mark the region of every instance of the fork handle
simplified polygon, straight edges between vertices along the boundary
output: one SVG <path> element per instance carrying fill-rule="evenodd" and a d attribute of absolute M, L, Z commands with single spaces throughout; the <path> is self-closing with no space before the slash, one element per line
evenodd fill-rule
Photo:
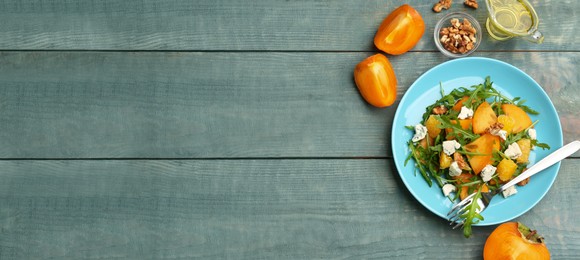
<path fill-rule="evenodd" d="M 500 190 L 503 191 L 521 181 L 535 174 L 573 154 L 580 149 L 580 141 L 576 140 L 560 148 L 554 152 L 550 154 L 516 177 L 512 180 L 501 187 Z"/>

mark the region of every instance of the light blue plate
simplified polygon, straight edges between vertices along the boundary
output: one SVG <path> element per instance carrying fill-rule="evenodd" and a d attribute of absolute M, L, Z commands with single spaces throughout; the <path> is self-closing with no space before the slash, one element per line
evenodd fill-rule
<path fill-rule="evenodd" d="M 404 126 L 413 126 L 420 122 L 426 107 L 441 97 L 439 85 L 441 81 L 446 94 L 457 87 L 468 87 L 478 84 L 483 83 L 486 76 L 490 76 L 495 88 L 510 98 L 517 97 L 527 100 L 526 104 L 541 114 L 531 116 L 532 121 L 540 120 L 536 126 L 538 141 L 551 145 L 552 150 L 537 148 L 530 153 L 530 166 L 542 158 L 563 145 L 562 129 L 556 110 L 544 90 L 529 76 L 517 68 L 504 62 L 488 58 L 474 57 L 450 60 L 431 69 L 419 77 L 411 86 L 403 97 L 397 109 L 394 119 L 392 133 L 392 145 L 394 160 L 402 180 L 413 196 L 423 205 L 438 216 L 444 218 L 452 205 L 451 201 L 444 196 L 436 183 L 430 188 L 419 172 L 415 171 L 413 159 L 404 167 L 404 162 L 409 152 L 407 143 L 414 133 Z M 530 183 L 522 187 L 517 186 L 518 194 L 505 199 L 500 194 L 492 202 L 490 207 L 481 214 L 485 219 L 476 225 L 482 226 L 499 224 L 513 219 L 525 213 L 537 204 L 549 190 L 553 183 L 560 167 L 560 162 L 532 177 Z"/>

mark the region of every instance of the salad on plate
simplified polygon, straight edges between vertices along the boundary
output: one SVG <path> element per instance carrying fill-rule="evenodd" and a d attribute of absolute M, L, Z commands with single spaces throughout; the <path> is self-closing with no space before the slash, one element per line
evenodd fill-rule
<path fill-rule="evenodd" d="M 537 138 L 538 134 L 534 127 L 539 121 L 532 122 L 529 114 L 535 115 L 539 112 L 525 105 L 525 101 L 519 97 L 509 98 L 494 88 L 489 75 L 481 84 L 453 89 L 450 93 L 444 93 L 442 85 L 440 88 L 441 98 L 425 108 L 421 121 L 412 126 L 406 126 L 409 130 L 414 131 L 413 137 L 408 141 L 409 153 L 404 164 L 407 165 L 412 159 L 416 170 L 424 179 L 429 186 L 435 184 L 441 187 L 441 192 L 452 201 L 461 200 L 471 194 L 484 192 L 497 189 L 526 170 L 530 153 L 535 148 L 550 149 L 549 145 L 540 142 Z M 466 221 L 463 227 L 465 237 L 471 236 L 471 225 L 476 224 L 484 218 L 478 212 L 477 203 L 464 214 Z M 505 198 L 518 193 L 515 186 L 503 192 Z M 524 187 L 530 180 L 529 178 L 517 184 Z"/>

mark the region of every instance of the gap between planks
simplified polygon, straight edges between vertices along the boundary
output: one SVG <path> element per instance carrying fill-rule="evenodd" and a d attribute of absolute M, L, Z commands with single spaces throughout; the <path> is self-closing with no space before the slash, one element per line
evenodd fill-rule
<path fill-rule="evenodd" d="M 171 49 L 157 50 L 121 49 L 117 50 L 109 49 L 0 49 L 0 52 L 72 52 L 70 53 L 78 52 L 97 53 L 104 52 L 109 53 L 114 52 L 125 53 L 123 52 L 136 53 L 144 52 L 159 53 L 238 53 L 381 53 L 385 54 L 378 50 L 279 50 L 275 49 L 271 50 L 228 50 L 224 49 L 220 50 L 195 50 L 197 49 L 187 50 Z M 578 53 L 580 50 L 501 50 L 481 50 L 477 53 L 509 53 L 513 52 L 518 53 L 543 53 Z M 440 52 L 437 50 L 411 50 L 407 53 L 435 53 Z"/>
<path fill-rule="evenodd" d="M 185 161 L 189 160 L 206 161 L 217 161 L 221 160 L 225 161 L 252 160 L 388 160 L 395 159 L 391 156 L 377 157 L 368 156 L 370 157 L 220 157 L 198 158 L 127 158 L 0 158 L 0 161 Z M 575 159 L 580 159 L 580 157 L 576 157 L 573 155 L 564 159 L 566 160 Z"/>
<path fill-rule="evenodd" d="M 375 157 L 371 156 L 365 157 L 358 156 L 354 157 L 225 157 L 189 158 L 180 157 L 174 158 L 141 158 L 137 157 L 133 158 L 128 157 L 126 158 L 108 158 L 104 157 L 92 158 L 0 158 L 0 161 L 108 161 L 106 160 L 115 161 L 147 161 L 145 160 L 154 161 L 174 161 L 197 160 L 202 161 L 223 160 L 227 161 L 246 160 L 382 160 L 393 159 L 393 156 L 381 156 Z"/>

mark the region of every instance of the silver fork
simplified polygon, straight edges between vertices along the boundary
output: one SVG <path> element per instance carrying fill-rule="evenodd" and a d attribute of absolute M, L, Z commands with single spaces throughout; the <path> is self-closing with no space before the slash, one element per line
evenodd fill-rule
<path fill-rule="evenodd" d="M 580 149 L 580 141 L 576 140 L 560 148 L 535 164 L 509 182 L 505 184 L 498 189 L 491 191 L 481 193 L 481 198 L 478 198 L 475 203 L 479 205 L 478 213 L 479 213 L 486 209 L 493 197 L 519 182 L 535 174 L 556 163 L 573 154 Z M 452 227 L 455 229 L 464 225 L 466 219 L 462 219 L 461 215 L 466 212 L 468 208 L 473 202 L 474 193 L 473 193 L 452 207 L 447 215 L 451 225 L 456 224 Z"/>

